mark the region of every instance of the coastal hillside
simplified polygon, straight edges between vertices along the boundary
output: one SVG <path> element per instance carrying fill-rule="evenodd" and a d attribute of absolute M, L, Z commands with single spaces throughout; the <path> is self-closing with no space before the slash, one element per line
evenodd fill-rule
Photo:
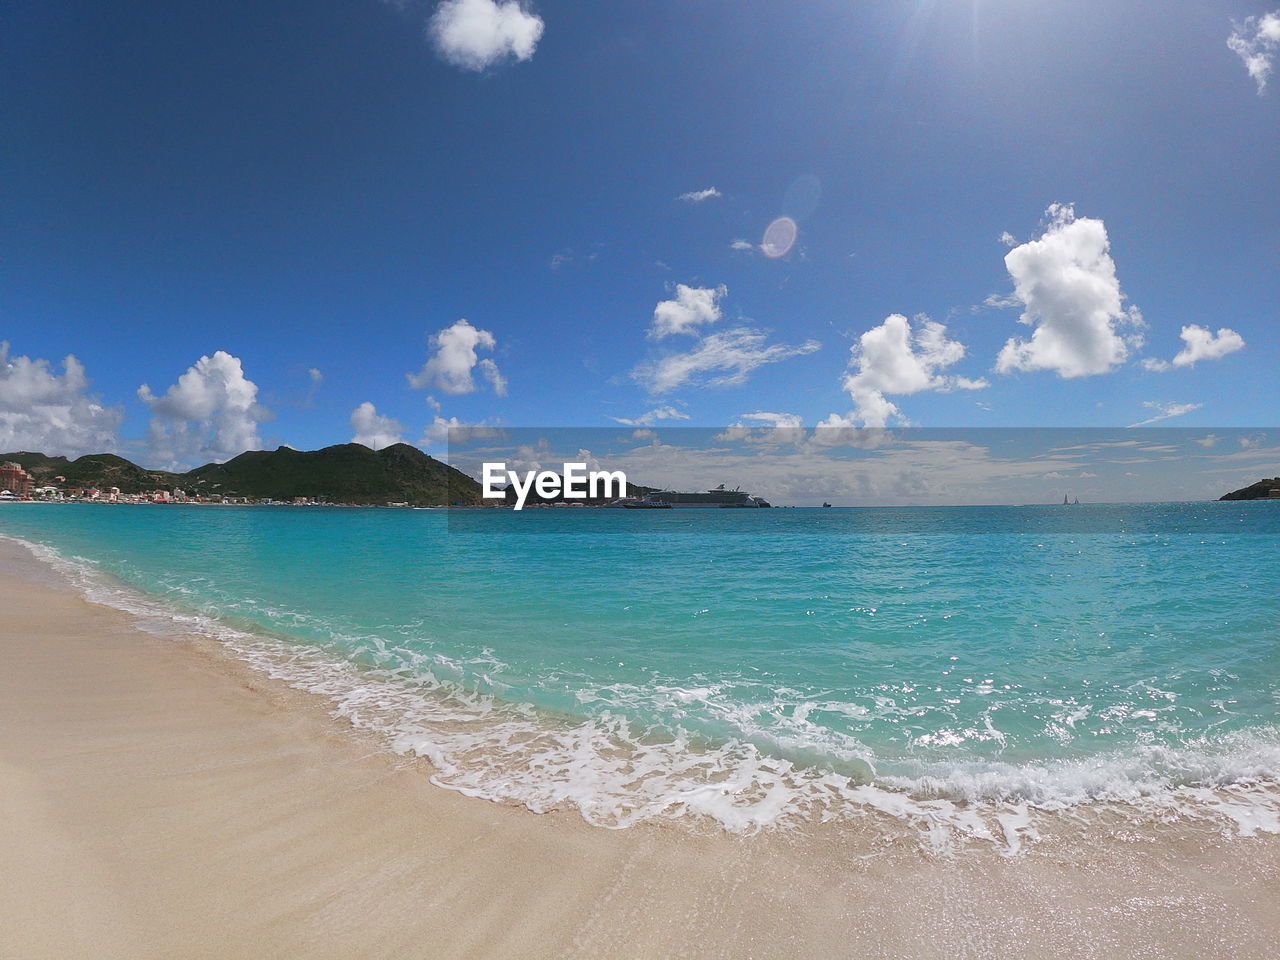
<path fill-rule="evenodd" d="M 0 462 L 16 462 L 28 472 L 38 485 L 55 484 L 68 488 L 116 487 L 126 494 L 139 493 L 159 488 L 168 489 L 181 485 L 183 475 L 170 472 L 145 469 L 120 456 L 106 453 L 86 455 L 74 460 L 61 456 L 51 457 L 43 454 L 24 451 L 0 454 Z"/>
<path fill-rule="evenodd" d="M 190 492 L 240 497 L 283 499 L 298 497 L 327 500 L 338 503 L 373 503 L 404 502 L 416 505 L 472 504 L 480 502 L 480 486 L 476 481 L 408 444 L 397 444 L 375 451 L 354 442 L 311 451 L 299 451 L 284 446 L 272 451 L 248 451 L 222 464 L 208 464 L 183 475 Z"/>
<path fill-rule="evenodd" d="M 1251 485 L 1228 493 L 1218 499 L 1222 501 L 1268 499 L 1272 498 L 1272 490 L 1280 490 L 1280 477 L 1260 480 Z"/>
<path fill-rule="evenodd" d="M 248 451 L 223 464 L 211 463 L 184 473 L 148 470 L 114 454 L 87 455 L 74 460 L 30 452 L 0 453 L 0 462 L 18 462 L 39 485 L 56 484 L 64 488 L 119 488 L 122 494 L 144 493 L 156 489 L 183 489 L 189 496 L 287 500 L 299 497 L 345 504 L 409 503 L 415 505 L 473 504 L 481 501 L 479 483 L 409 444 L 396 444 L 377 451 L 352 442 L 307 452 L 281 447 L 273 451 Z"/>

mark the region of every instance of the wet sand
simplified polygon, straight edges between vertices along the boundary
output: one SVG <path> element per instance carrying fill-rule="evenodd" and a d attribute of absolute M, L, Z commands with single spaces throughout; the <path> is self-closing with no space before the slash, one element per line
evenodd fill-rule
<path fill-rule="evenodd" d="M 394 757 L 375 739 L 329 717 L 327 703 L 249 670 L 205 640 L 176 640 L 140 631 L 129 615 L 85 601 L 17 544 L 0 543 L 0 958 L 66 958 L 765 957 L 963 958 L 1217 957 L 1274 958 L 1280 938 L 1280 837 L 1225 838 L 1216 826 L 1183 822 L 1139 830 L 1121 823 L 1065 831 L 1010 859 L 978 848 L 949 859 L 928 856 L 909 841 L 888 841 L 876 825 L 832 824 L 742 837 L 657 823 L 614 832 L 589 826 L 570 812 L 539 815 L 431 786 L 426 762 Z"/>

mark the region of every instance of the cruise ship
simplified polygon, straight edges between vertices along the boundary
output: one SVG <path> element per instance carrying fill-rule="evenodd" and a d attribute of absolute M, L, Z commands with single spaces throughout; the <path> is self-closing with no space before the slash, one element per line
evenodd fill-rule
<path fill-rule="evenodd" d="M 640 499 L 629 498 L 631 502 L 619 502 L 620 506 L 633 509 L 742 508 L 769 508 L 772 504 L 760 497 L 754 497 L 739 489 L 727 490 L 723 483 L 707 492 L 681 492 L 666 490 L 653 492 Z"/>

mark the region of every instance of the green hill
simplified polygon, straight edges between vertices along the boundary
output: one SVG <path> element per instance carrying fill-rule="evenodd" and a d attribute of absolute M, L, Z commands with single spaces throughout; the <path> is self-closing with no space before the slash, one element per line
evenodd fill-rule
<path fill-rule="evenodd" d="M 221 464 L 209 464 L 182 475 L 189 493 L 280 499 L 303 497 L 324 499 L 339 503 L 377 504 L 401 501 L 416 505 L 470 504 L 480 502 L 480 487 L 476 481 L 408 444 L 396 444 L 376 452 L 358 443 L 331 446 L 315 451 L 298 451 L 283 446 L 274 451 L 249 451 Z"/>
<path fill-rule="evenodd" d="M 376 451 L 358 444 L 341 444 L 314 451 L 300 451 L 285 447 L 272 451 L 249 451 L 221 464 L 208 464 L 182 474 L 147 470 L 113 454 L 86 455 L 75 460 L 27 452 L 0 454 L 0 461 L 18 461 L 40 484 L 53 482 L 54 476 L 65 476 L 65 487 L 118 487 L 124 494 L 179 487 L 191 495 L 213 495 L 284 500 L 300 497 L 347 504 L 380 504 L 403 501 L 415 505 L 473 504 L 481 501 L 479 483 L 408 444 L 398 444 Z"/>
<path fill-rule="evenodd" d="M 70 460 L 63 456 L 50 457 L 43 454 L 24 451 L 0 454 L 0 462 L 18 462 L 41 485 L 55 483 L 54 477 L 65 477 L 64 487 L 103 488 L 117 487 L 124 493 L 135 493 L 162 488 L 169 489 L 182 484 L 180 475 L 164 471 L 147 470 L 115 454 L 93 454 Z"/>

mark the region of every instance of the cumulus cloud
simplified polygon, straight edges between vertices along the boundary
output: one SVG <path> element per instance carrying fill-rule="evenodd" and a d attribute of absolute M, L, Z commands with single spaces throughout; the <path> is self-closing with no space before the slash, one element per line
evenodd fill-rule
<path fill-rule="evenodd" d="M 472 372 L 477 369 L 498 396 L 507 396 L 507 382 L 492 359 L 478 357 L 479 350 L 495 350 L 497 343 L 492 333 L 472 326 L 467 320 L 461 319 L 451 326 L 440 331 L 430 339 L 430 344 L 436 351 L 416 374 L 408 374 L 408 380 L 414 388 L 438 387 L 444 393 L 454 395 L 472 393 L 478 388 Z"/>
<path fill-rule="evenodd" d="M 467 442 L 479 439 L 496 438 L 502 435 L 502 429 L 482 422 L 464 422 L 455 417 L 445 418 L 437 414 L 427 426 L 418 444 L 424 447 L 443 446 L 449 441 L 451 430 L 455 441 Z"/>
<path fill-rule="evenodd" d="M 89 383 L 83 366 L 73 354 L 65 357 L 61 376 L 54 371 L 47 360 L 10 355 L 8 342 L 0 341 L 0 451 L 23 450 L 70 456 L 113 450 L 117 444 L 117 431 L 123 418 L 123 410 L 118 407 L 104 407 L 98 398 L 88 393 Z"/>
<path fill-rule="evenodd" d="M 257 402 L 258 385 L 245 377 L 240 359 L 220 350 L 202 357 L 172 384 L 163 395 L 156 396 L 146 384 L 139 387 L 137 396 L 151 408 L 152 416 L 148 432 L 148 441 L 154 454 L 171 467 L 181 466 L 196 458 L 221 462 L 248 450 L 256 450 L 262 446 L 256 425 L 270 417 L 270 412 Z"/>
<path fill-rule="evenodd" d="M 1014 284 L 1014 295 L 1024 308 L 1020 321 L 1034 328 L 1030 340 L 1010 338 L 997 356 L 997 372 L 1049 370 L 1066 379 L 1108 373 L 1127 358 L 1130 348 L 1140 345 L 1141 316 L 1135 308 L 1123 309 L 1124 299 L 1109 250 L 1109 239 L 1102 219 L 1077 218 L 1070 204 L 1052 204 L 1046 212 L 1048 224 L 1042 237 L 1012 248 L 1004 260 Z"/>
<path fill-rule="evenodd" d="M 693 287 L 683 284 L 676 284 L 676 298 L 659 302 L 654 310 L 652 323 L 648 335 L 650 339 L 658 340 L 675 334 L 695 334 L 700 326 L 717 322 L 723 317 L 719 302 L 727 293 L 727 287 L 723 285 L 712 288 Z"/>
<path fill-rule="evenodd" d="M 901 313 L 887 316 L 883 323 L 864 332 L 851 349 L 849 369 L 843 380 L 844 389 L 849 393 L 855 408 L 847 419 L 834 414 L 818 426 L 843 428 L 856 424 L 873 428 L 884 428 L 890 420 L 901 416 L 898 408 L 887 395 L 909 395 L 927 391 L 947 392 L 958 389 L 981 389 L 988 386 L 986 380 L 943 375 L 939 372 L 962 360 L 967 350 L 960 342 L 947 339 L 945 326 L 926 317 L 919 318 L 915 328 Z"/>
<path fill-rule="evenodd" d="M 445 418 L 437 414 L 426 428 L 419 442 L 423 447 L 442 446 L 448 441 L 448 432 L 451 427 L 455 428 L 465 425 L 455 417 Z"/>
<path fill-rule="evenodd" d="M 678 200 L 690 203 L 699 204 L 704 202 L 709 199 L 718 198 L 722 197 L 721 192 L 714 186 L 702 190 L 690 191 L 679 195 Z"/>
<path fill-rule="evenodd" d="M 1168 419 L 1184 415 L 1202 407 L 1203 403 L 1172 403 L 1152 401 L 1142 403 L 1145 408 L 1157 411 L 1156 415 L 1144 420 L 1130 425 L 1131 428 L 1140 427 Z"/>
<path fill-rule="evenodd" d="M 1258 94 L 1262 94 L 1272 73 L 1277 50 L 1280 46 L 1280 9 L 1260 16 L 1249 17 L 1241 23 L 1235 23 L 1226 45 L 1239 56 L 1249 75 L 1256 82 Z"/>
<path fill-rule="evenodd" d="M 741 327 L 706 336 L 689 352 L 670 354 L 639 366 L 633 373 L 633 377 L 653 394 L 666 393 L 687 383 L 702 386 L 724 386 L 744 383 L 751 372 L 763 365 L 814 352 L 821 347 L 817 341 L 809 340 L 798 346 L 768 344 L 766 334 L 751 328 Z"/>
<path fill-rule="evenodd" d="M 429 22 L 428 28 L 438 51 L 444 59 L 455 66 L 475 71 L 481 71 L 500 61 L 510 58 L 525 62 L 532 57 L 544 30 L 544 21 L 518 0 L 442 0 Z"/>
<path fill-rule="evenodd" d="M 1243 348 L 1246 344 L 1239 334 L 1228 328 L 1219 328 L 1216 334 L 1206 328 L 1193 324 L 1182 327 L 1180 336 L 1186 346 L 1170 361 L 1149 358 L 1143 361 L 1143 366 L 1148 370 L 1160 372 L 1176 367 L 1193 366 L 1197 361 L 1218 359 Z"/>
<path fill-rule="evenodd" d="M 350 422 L 354 432 L 351 442 L 361 444 L 375 451 L 391 445 L 402 442 L 402 426 L 399 421 L 391 417 L 378 414 L 375 405 L 367 401 L 360 404 L 351 414 Z"/>
<path fill-rule="evenodd" d="M 609 417 L 617 423 L 629 426 L 648 426 L 662 420 L 689 420 L 689 415 L 670 405 L 665 405 L 653 409 L 634 418 L 627 418 Z"/>

